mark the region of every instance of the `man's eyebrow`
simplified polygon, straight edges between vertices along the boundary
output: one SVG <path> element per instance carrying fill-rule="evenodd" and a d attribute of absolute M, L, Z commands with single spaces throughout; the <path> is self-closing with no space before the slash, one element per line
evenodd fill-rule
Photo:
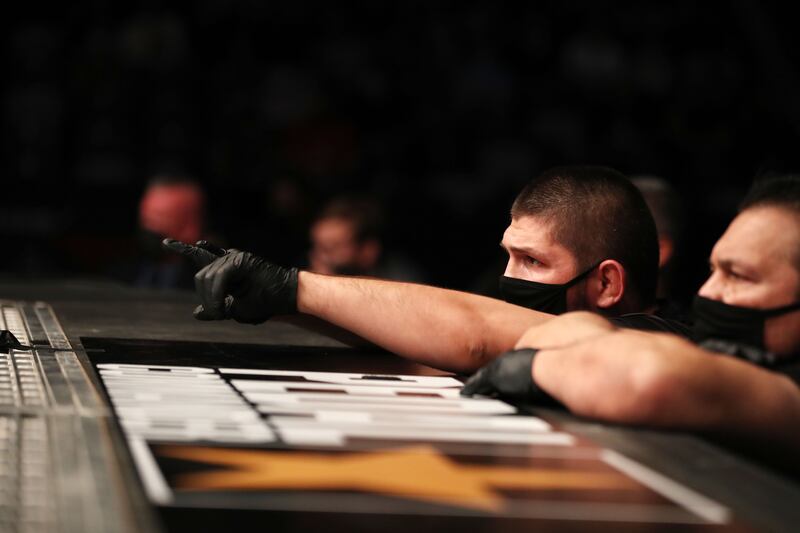
<path fill-rule="evenodd" d="M 506 245 L 502 240 L 499 244 L 501 248 L 508 252 L 512 251 L 517 253 L 529 255 L 539 255 L 535 250 L 528 248 L 512 245 Z"/>
<path fill-rule="evenodd" d="M 755 275 L 756 271 L 753 267 L 735 259 L 723 258 L 716 261 L 717 265 L 724 270 L 729 272 L 734 271 L 738 273 L 742 273 L 749 276 Z M 715 263 L 709 261 L 712 266 Z"/>

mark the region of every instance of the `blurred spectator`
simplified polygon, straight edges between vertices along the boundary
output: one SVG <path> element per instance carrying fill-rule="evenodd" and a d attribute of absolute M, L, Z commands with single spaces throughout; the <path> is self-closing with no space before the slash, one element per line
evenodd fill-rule
<path fill-rule="evenodd" d="M 657 296 L 662 313 L 674 314 L 682 312 L 674 299 L 675 266 L 680 246 L 683 240 L 684 210 L 681 199 L 673 187 L 661 177 L 648 175 L 633 176 L 631 180 L 641 192 L 655 220 L 658 234 L 659 250 L 659 276 Z"/>
<path fill-rule="evenodd" d="M 252 247 L 245 248 L 258 250 L 266 256 L 281 264 L 302 264 L 307 258 L 308 229 L 315 216 L 318 203 L 317 195 L 312 192 L 307 182 L 299 177 L 287 174 L 271 177 L 265 197 L 262 201 L 258 219 L 253 221 L 253 230 L 244 242 L 252 243 Z M 271 228 L 266 233 L 263 228 Z"/>
<path fill-rule="evenodd" d="M 335 198 L 324 207 L 312 225 L 310 232 L 311 248 L 309 254 L 310 270 L 316 273 L 369 276 L 404 281 L 422 281 L 423 276 L 417 267 L 396 252 L 388 252 L 385 248 L 383 233 L 385 221 L 383 207 L 372 198 L 351 196 Z"/>
<path fill-rule="evenodd" d="M 118 276 L 138 287 L 165 288 L 193 288 L 193 275 L 195 270 L 181 258 L 163 252 L 160 243 L 166 237 L 175 239 L 185 242 L 194 243 L 204 237 L 205 225 L 205 194 L 200 185 L 188 178 L 177 176 L 166 175 L 154 177 L 149 183 L 139 203 L 139 215 L 137 241 L 139 246 L 140 256 L 129 268 L 118 269 Z"/>
<path fill-rule="evenodd" d="M 414 204 L 414 218 L 391 226 L 392 238 L 425 267 L 433 282 L 463 289 L 492 260 L 501 219 L 494 226 L 476 213 L 507 204 L 527 177 L 553 165 L 600 162 L 621 168 L 644 168 L 672 177 L 677 189 L 697 191 L 686 199 L 686 211 L 703 217 L 683 246 L 682 274 L 698 284 L 706 273 L 704 253 L 724 226 L 755 169 L 790 169 L 797 167 L 798 121 L 793 66 L 798 65 L 790 3 L 690 3 L 677 9 L 667 0 L 610 7 L 585 0 L 552 3 L 478 2 L 446 10 L 416 1 L 391 4 L 311 2 L 282 3 L 205 0 L 186 3 L 61 3 L 48 10 L 22 4 L 23 15 L 10 18 L 3 40 L 8 75 L 0 81 L 0 173 L 5 179 L 0 211 L 37 208 L 71 220 L 31 241 L 25 225 L 3 226 L 3 237 L 36 248 L 34 255 L 81 241 L 87 248 L 68 249 L 64 266 L 46 266 L 76 274 L 95 274 L 109 256 L 122 257 L 129 237 L 143 170 L 166 162 L 191 170 L 215 199 L 213 217 L 240 246 L 293 265 L 306 254 L 304 239 L 315 203 L 301 200 L 303 215 L 289 218 L 264 206 L 264 196 L 293 194 L 278 177 L 303 181 L 307 198 L 328 197 L 344 191 L 370 191 L 398 206 Z M 440 259 L 467 250 L 471 257 L 456 269 Z M 0 268 L 23 275 L 29 272 L 12 260 Z M 97 197 L 105 198 L 103 225 L 97 225 Z M 434 226 L 453 237 L 444 240 L 425 230 Z M 267 232 L 273 219 L 288 223 Z M 101 241 L 113 245 L 96 249 L 89 244 Z M 257 209 L 243 208 L 243 197 Z"/>

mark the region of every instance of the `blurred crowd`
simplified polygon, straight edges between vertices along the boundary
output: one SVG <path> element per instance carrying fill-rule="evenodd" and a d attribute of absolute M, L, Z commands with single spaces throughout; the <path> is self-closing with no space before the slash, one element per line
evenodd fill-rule
<path fill-rule="evenodd" d="M 34 4 L 4 24 L 6 76 L 2 79 L 2 171 L 5 191 L 0 202 L 0 234 L 14 252 L 0 269 L 11 276 L 107 275 L 145 286 L 180 286 L 185 277 L 152 248 L 153 235 L 201 237 L 260 254 L 275 261 L 330 272 L 382 275 L 482 291 L 502 260 L 498 246 L 513 196 L 539 171 L 553 165 L 584 163 L 611 165 L 630 175 L 654 174 L 637 181 L 654 208 L 662 237 L 662 256 L 669 258 L 661 288 L 688 299 L 704 278 L 708 249 L 729 219 L 753 175 L 794 165 L 800 120 L 796 95 L 798 58 L 786 7 L 776 2 L 707 2 L 677 6 L 670 2 L 623 2 L 610 6 L 584 0 L 538 3 L 327 2 L 299 1 L 287 3 L 205 0 L 181 4 L 155 1 L 61 5 L 45 16 Z M 183 222 L 159 220 L 166 213 Z"/>

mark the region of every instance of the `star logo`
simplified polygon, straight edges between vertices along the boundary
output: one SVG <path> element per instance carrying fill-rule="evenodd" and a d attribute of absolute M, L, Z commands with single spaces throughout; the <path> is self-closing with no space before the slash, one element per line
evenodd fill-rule
<path fill-rule="evenodd" d="M 430 446 L 417 446 L 363 453 L 350 453 L 337 456 L 322 453 L 232 449 L 205 447 L 177 446 L 159 448 L 159 456 L 228 467 L 227 469 L 179 475 L 174 482 L 178 489 L 190 491 L 215 490 L 352 490 L 495 512 L 502 509 L 503 498 L 494 489 L 522 490 L 629 490 L 636 487 L 634 482 L 620 473 L 537 468 L 462 464 L 453 461 Z"/>

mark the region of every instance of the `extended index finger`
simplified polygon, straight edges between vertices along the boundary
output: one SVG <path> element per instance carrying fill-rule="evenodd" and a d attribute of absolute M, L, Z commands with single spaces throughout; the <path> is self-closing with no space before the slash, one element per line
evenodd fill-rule
<path fill-rule="evenodd" d="M 218 256 L 200 247 L 191 245 L 172 239 L 166 239 L 162 240 L 162 247 L 170 251 L 184 256 L 191 260 L 198 268 L 202 268 L 216 260 Z"/>

